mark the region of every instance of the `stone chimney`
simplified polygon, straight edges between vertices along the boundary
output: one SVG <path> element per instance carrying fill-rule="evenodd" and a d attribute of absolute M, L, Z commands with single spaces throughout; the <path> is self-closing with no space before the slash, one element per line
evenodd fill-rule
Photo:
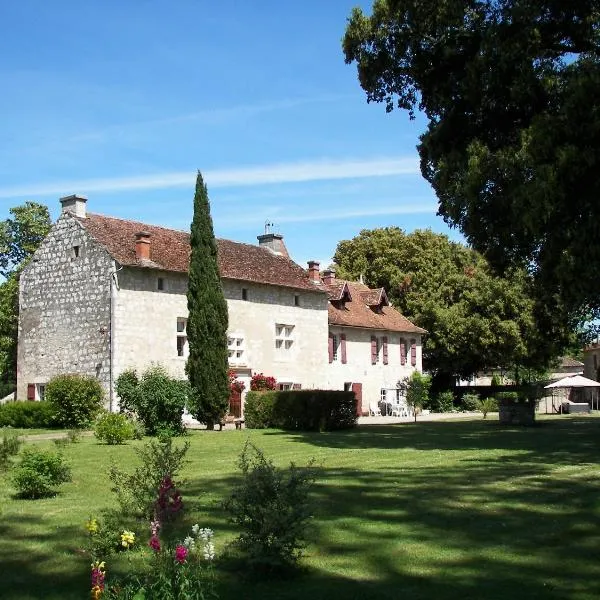
<path fill-rule="evenodd" d="M 150 233 L 146 231 L 139 231 L 135 236 L 135 248 L 136 258 L 139 260 L 149 260 L 150 258 L 151 243 L 150 242 Z"/>
<path fill-rule="evenodd" d="M 323 275 L 322 280 L 324 284 L 329 285 L 330 285 L 335 282 L 335 271 L 330 269 L 328 269 L 323 272 Z"/>
<path fill-rule="evenodd" d="M 62 206 L 62 213 L 69 212 L 73 213 L 76 217 L 85 218 L 86 216 L 86 206 L 87 198 L 80 195 L 75 194 L 73 195 L 67 196 L 60 198 L 60 202 Z"/>
<path fill-rule="evenodd" d="M 320 283 L 320 278 L 319 269 L 320 263 L 317 261 L 308 261 L 308 274 L 310 280 L 316 283 Z"/>
<path fill-rule="evenodd" d="M 257 236 L 260 247 L 265 247 L 272 251 L 274 254 L 289 258 L 289 255 L 286 247 L 283 241 L 283 235 L 276 233 L 267 233 Z"/>

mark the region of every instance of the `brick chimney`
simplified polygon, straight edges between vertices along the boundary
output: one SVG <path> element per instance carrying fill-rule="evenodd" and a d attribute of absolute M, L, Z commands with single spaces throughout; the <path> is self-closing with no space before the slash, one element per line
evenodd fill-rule
<path fill-rule="evenodd" d="M 320 278 L 319 269 L 320 263 L 317 261 L 308 261 L 308 274 L 310 280 L 316 283 L 320 283 Z"/>
<path fill-rule="evenodd" d="M 283 237 L 281 234 L 269 232 L 258 236 L 257 237 L 260 247 L 265 247 L 272 251 L 274 254 L 289 258 L 289 255 L 286 247 L 283 241 Z"/>
<path fill-rule="evenodd" d="M 151 247 L 150 238 L 150 233 L 146 231 L 139 231 L 135 236 L 135 248 L 136 258 L 139 260 L 150 260 L 150 251 Z"/>
<path fill-rule="evenodd" d="M 330 285 L 335 282 L 335 271 L 330 269 L 328 269 L 323 272 L 322 280 L 325 285 Z"/>
<path fill-rule="evenodd" d="M 76 217 L 85 218 L 86 216 L 86 206 L 87 198 L 80 195 L 75 194 L 60 198 L 60 202 L 62 206 L 62 213 L 69 212 L 73 213 Z"/>

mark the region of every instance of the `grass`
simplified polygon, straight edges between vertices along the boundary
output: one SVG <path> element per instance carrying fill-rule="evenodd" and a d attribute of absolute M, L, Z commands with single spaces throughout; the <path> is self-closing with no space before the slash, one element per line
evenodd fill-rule
<path fill-rule="evenodd" d="M 600 597 L 600 496 L 598 444 L 600 419 L 593 416 L 543 417 L 535 428 L 502 428 L 494 421 L 457 419 L 453 421 L 364 427 L 348 432 L 307 434 L 261 431 L 193 432 L 184 476 L 189 482 L 183 489 L 190 521 L 215 529 L 217 549 L 235 535 L 219 505 L 237 476 L 236 459 L 248 437 L 279 465 L 304 464 L 313 456 L 321 467 L 314 491 L 315 513 L 303 573 L 293 581 L 250 582 L 233 572 L 222 576 L 220 594 L 223 599 L 328 599 L 335 595 L 347 599 L 481 599 L 590 599 Z M 93 437 L 65 449 L 74 472 L 74 482 L 64 485 L 57 497 L 34 501 L 15 500 L 5 479 L 0 490 L 0 589 L 5 600 L 86 598 L 89 559 L 80 552 L 85 536 L 83 521 L 114 504 L 105 471 L 112 460 L 129 469 L 135 464 L 134 443 L 124 447 L 99 445 Z M 41 445 L 55 446 L 51 441 L 37 441 Z"/>

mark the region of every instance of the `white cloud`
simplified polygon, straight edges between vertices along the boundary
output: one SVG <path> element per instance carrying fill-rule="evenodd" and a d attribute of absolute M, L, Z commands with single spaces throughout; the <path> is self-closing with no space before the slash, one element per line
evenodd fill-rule
<path fill-rule="evenodd" d="M 327 180 L 334 180 L 419 174 L 417 156 L 400 156 L 391 158 L 377 158 L 334 160 L 328 159 L 224 169 L 208 170 L 203 172 L 203 177 L 209 188 L 245 187 L 281 183 L 294 183 Z M 0 188 L 0 198 L 8 198 L 30 196 L 66 195 L 72 193 L 114 192 L 130 190 L 140 190 L 193 187 L 196 173 L 186 171 L 125 177 L 66 181 L 45 183 L 36 183 Z"/>

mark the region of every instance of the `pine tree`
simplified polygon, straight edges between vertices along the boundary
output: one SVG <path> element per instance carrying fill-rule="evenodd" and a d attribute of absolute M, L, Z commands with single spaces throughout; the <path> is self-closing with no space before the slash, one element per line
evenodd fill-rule
<path fill-rule="evenodd" d="M 191 228 L 191 249 L 188 291 L 188 312 L 187 331 L 189 355 L 186 365 L 186 371 L 191 387 L 191 395 L 189 409 L 192 415 L 209 429 L 213 429 L 215 423 L 219 421 L 227 411 L 229 399 L 228 358 L 227 343 L 228 313 L 227 304 L 224 296 L 218 267 L 217 248 L 214 234 L 207 189 L 200 172 L 198 171 L 194 201 L 194 213 Z"/>

